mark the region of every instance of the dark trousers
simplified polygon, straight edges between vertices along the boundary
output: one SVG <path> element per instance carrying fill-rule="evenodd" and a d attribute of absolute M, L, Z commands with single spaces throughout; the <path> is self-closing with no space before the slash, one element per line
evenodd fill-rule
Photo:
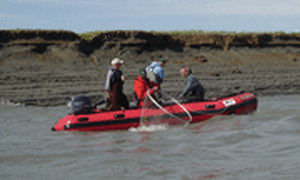
<path fill-rule="evenodd" d="M 204 94 L 203 94 L 196 96 L 192 96 L 192 95 L 184 97 L 182 101 L 184 103 L 195 102 L 200 101 L 204 101 Z"/>
<path fill-rule="evenodd" d="M 123 88 L 123 83 L 121 82 L 115 82 L 114 84 L 113 82 L 112 89 L 111 106 L 111 110 L 121 110 L 121 107 L 128 109 L 129 107 L 129 103 L 127 98 L 126 95 L 122 92 Z"/>

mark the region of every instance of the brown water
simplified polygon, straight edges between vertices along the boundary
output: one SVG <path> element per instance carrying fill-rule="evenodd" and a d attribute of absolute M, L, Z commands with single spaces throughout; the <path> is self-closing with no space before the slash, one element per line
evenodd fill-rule
<path fill-rule="evenodd" d="M 68 112 L 67 107 L 51 107 L 47 108 L 31 107 L 17 107 L 5 105 L 0 105 L 0 180 L 28 179 L 32 180 L 65 179 L 79 180 L 84 179 L 173 179 L 273 179 L 299 179 L 300 159 L 300 96 L 279 96 L 277 97 L 259 97 L 259 107 L 257 112 L 251 115 L 241 116 L 218 117 L 203 123 L 196 124 L 185 128 L 181 127 L 170 127 L 164 130 L 147 133 L 125 131 L 103 132 L 54 132 L 50 131 L 51 126 Z"/>

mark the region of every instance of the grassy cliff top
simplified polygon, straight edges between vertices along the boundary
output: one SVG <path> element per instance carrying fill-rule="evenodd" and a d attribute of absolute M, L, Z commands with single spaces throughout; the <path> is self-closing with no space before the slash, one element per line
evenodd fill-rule
<path fill-rule="evenodd" d="M 223 31 L 212 31 L 194 30 L 186 30 L 182 31 L 143 31 L 146 32 L 156 34 L 165 34 L 173 36 L 191 36 L 195 35 L 197 36 L 201 35 L 206 36 L 217 36 L 215 35 L 222 36 L 234 36 L 239 37 L 253 35 L 262 35 L 283 36 L 296 36 L 300 37 L 300 32 L 298 33 L 294 32 L 290 33 L 282 32 L 284 31 L 272 32 L 243 32 Z M 116 30 L 118 31 L 92 31 L 78 34 L 83 39 L 87 40 L 91 40 L 98 35 L 113 32 L 137 32 L 135 31 L 120 31 Z"/>
<path fill-rule="evenodd" d="M 103 34 L 116 33 L 116 34 L 121 33 L 127 33 L 129 34 L 135 32 L 142 32 L 152 34 L 163 34 L 173 36 L 229 36 L 233 36 L 237 37 L 250 36 L 264 35 L 275 36 L 293 36 L 300 37 L 300 33 L 288 33 L 280 31 L 278 32 L 242 32 L 220 31 L 210 31 L 196 30 L 174 31 L 133 31 L 125 30 L 103 31 L 93 31 L 82 33 L 76 33 L 71 31 L 63 30 L 41 30 L 39 29 L 35 30 L 28 29 L 30 30 L 24 29 L 14 29 L 10 30 L 0 30 L 0 41 L 3 39 L 17 39 L 19 38 L 28 39 L 36 37 L 42 37 L 46 39 L 54 39 L 69 40 L 82 39 L 87 40 L 91 40 L 99 35 Z"/>

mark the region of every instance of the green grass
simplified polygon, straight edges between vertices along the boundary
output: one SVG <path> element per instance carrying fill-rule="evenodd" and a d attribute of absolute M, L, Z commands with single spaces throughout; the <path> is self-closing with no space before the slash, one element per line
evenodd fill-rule
<path fill-rule="evenodd" d="M 182 31 L 163 31 L 159 33 L 163 33 L 173 35 L 240 35 L 240 36 L 252 34 L 265 34 L 262 32 L 242 32 L 226 31 L 211 31 L 195 30 L 186 30 Z M 271 32 L 268 34 L 272 34 Z"/>
<path fill-rule="evenodd" d="M 162 31 L 157 33 L 163 33 L 173 35 L 235 35 L 239 36 L 254 35 L 260 35 L 264 34 L 275 35 L 300 35 L 300 33 L 298 32 L 287 33 L 282 31 L 272 32 L 250 32 L 244 31 L 239 32 L 231 31 L 212 31 L 194 30 L 186 30 L 182 31 Z"/>
<path fill-rule="evenodd" d="M 250 32 L 238 32 L 220 31 L 212 31 L 194 30 L 189 30 L 179 31 L 173 30 L 175 31 L 147 31 L 145 32 L 154 33 L 159 33 L 173 35 L 200 35 L 229 35 L 244 34 L 242 35 L 249 34 L 254 34 Z M 102 33 L 109 32 L 111 31 L 90 31 L 92 32 L 88 32 L 79 34 L 80 37 L 86 40 L 90 40 L 94 38 L 96 36 Z M 130 32 L 127 30 L 125 30 L 125 32 Z"/>
<path fill-rule="evenodd" d="M 89 31 L 91 32 L 87 32 L 79 34 L 79 36 L 83 39 L 87 40 L 91 40 L 96 36 L 102 33 L 107 32 L 109 31 Z"/>
<path fill-rule="evenodd" d="M 198 30 L 191 30 L 177 31 L 173 30 L 175 31 L 167 31 L 157 32 L 159 33 L 163 33 L 173 35 L 185 35 L 200 34 L 204 34 L 205 32 L 206 31 Z"/>
<path fill-rule="evenodd" d="M 167 34 L 172 36 L 181 35 L 215 35 L 224 36 L 228 35 L 240 37 L 245 37 L 253 35 L 263 35 L 263 34 L 279 36 L 300 36 L 300 32 L 294 33 L 295 32 L 290 33 L 282 32 L 284 31 L 270 32 L 245 32 L 223 31 L 214 31 L 194 30 L 187 30 L 179 31 L 176 30 L 172 31 L 145 31 L 151 33 L 156 33 Z M 99 31 L 92 31 L 78 34 L 81 38 L 87 40 L 91 40 L 96 36 L 102 33 L 113 32 L 111 31 L 101 31 L 97 30 Z M 34 29 L 30 30 L 22 29 L 10 29 L 12 30 L 7 30 L 13 33 L 20 33 L 24 31 L 50 31 L 48 32 L 54 31 L 58 31 L 56 32 L 62 31 L 66 31 L 64 30 L 44 30 Z M 128 30 L 124 30 L 124 32 L 131 32 Z"/>

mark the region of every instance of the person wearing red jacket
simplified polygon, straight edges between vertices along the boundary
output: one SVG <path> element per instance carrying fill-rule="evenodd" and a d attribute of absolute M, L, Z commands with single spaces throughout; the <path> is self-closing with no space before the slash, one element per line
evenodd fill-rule
<path fill-rule="evenodd" d="M 148 90 L 151 96 L 152 95 L 159 90 L 159 84 L 149 80 L 147 77 L 146 72 L 144 69 L 140 69 L 142 70 L 139 70 L 139 74 L 135 80 L 134 81 L 134 89 L 135 97 L 137 101 L 137 107 L 142 107 L 144 103 L 144 98 L 146 97 L 147 93 Z"/>

